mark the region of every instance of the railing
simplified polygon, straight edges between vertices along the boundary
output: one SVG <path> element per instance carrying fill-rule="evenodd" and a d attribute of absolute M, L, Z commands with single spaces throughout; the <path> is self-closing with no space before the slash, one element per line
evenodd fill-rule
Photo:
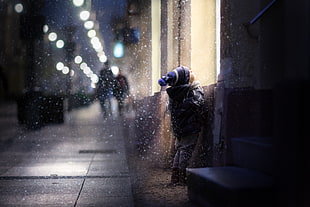
<path fill-rule="evenodd" d="M 275 4 L 277 0 L 272 0 L 269 4 L 260 11 L 253 19 L 243 25 L 246 27 L 246 28 L 249 35 L 253 38 L 257 39 L 258 37 L 252 34 L 252 32 L 250 32 L 249 26 L 253 25 L 256 22 L 261 18 L 262 18 L 263 15 Z"/>
<path fill-rule="evenodd" d="M 251 25 L 253 24 L 263 16 L 276 2 L 278 0 L 273 0 L 261 11 L 250 21 L 249 22 L 248 24 Z"/>

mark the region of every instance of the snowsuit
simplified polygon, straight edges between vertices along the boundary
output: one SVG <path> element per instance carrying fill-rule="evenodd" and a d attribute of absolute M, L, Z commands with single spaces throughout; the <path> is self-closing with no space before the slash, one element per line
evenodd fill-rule
<path fill-rule="evenodd" d="M 201 119 L 200 117 L 204 103 L 204 96 L 202 88 L 199 86 L 199 82 L 194 82 L 191 84 L 185 84 L 173 86 L 166 89 L 169 96 L 169 103 L 168 107 L 171 112 L 171 119 L 173 132 L 176 138 L 175 143 L 176 151 L 173 162 L 173 173 L 171 178 L 172 182 L 177 182 L 179 181 L 174 179 L 185 179 L 185 172 L 186 168 L 194 150 L 199 134 L 201 130 Z M 174 174 L 179 174 L 175 176 Z M 185 182 L 184 180 L 180 182 Z"/>

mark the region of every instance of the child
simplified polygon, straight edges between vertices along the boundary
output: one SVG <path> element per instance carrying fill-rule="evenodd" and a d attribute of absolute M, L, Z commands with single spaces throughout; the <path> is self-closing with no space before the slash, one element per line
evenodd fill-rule
<path fill-rule="evenodd" d="M 186 184 L 186 169 L 195 147 L 201 128 L 201 117 L 200 117 L 205 100 L 202 88 L 199 86 L 199 82 L 195 80 L 195 75 L 190 69 L 184 66 L 180 66 L 158 80 L 159 85 L 164 86 L 168 85 L 172 87 L 166 88 L 169 98 L 169 104 L 168 106 L 171 113 L 171 117 L 172 127 L 175 138 L 175 143 L 176 151 L 173 162 L 171 180 L 171 184 Z"/>

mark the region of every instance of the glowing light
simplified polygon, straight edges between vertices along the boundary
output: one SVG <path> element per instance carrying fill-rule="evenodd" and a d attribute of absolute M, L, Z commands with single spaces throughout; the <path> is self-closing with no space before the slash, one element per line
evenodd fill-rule
<path fill-rule="evenodd" d="M 70 70 L 70 76 L 74 76 L 75 72 L 74 70 Z"/>
<path fill-rule="evenodd" d="M 83 69 L 84 74 L 88 74 L 91 73 L 91 69 L 88 67 L 87 67 Z"/>
<path fill-rule="evenodd" d="M 103 55 L 99 57 L 99 61 L 103 63 L 107 61 L 107 56 L 105 55 Z"/>
<path fill-rule="evenodd" d="M 121 42 L 117 42 L 114 47 L 113 51 L 114 57 L 119 58 L 120 58 L 124 56 L 124 46 Z"/>
<path fill-rule="evenodd" d="M 100 42 L 98 43 L 94 45 L 93 44 L 93 48 L 94 48 L 96 52 L 104 50 L 103 49 L 101 43 Z"/>
<path fill-rule="evenodd" d="M 64 68 L 63 66 L 62 73 L 64 74 L 68 74 L 70 70 L 66 65 Z"/>
<path fill-rule="evenodd" d="M 101 52 L 97 52 L 97 56 L 100 57 L 105 55 L 105 52 L 103 51 L 99 51 Z"/>
<path fill-rule="evenodd" d="M 80 64 L 82 61 L 82 57 L 80 56 L 76 56 L 74 60 L 76 64 Z"/>
<path fill-rule="evenodd" d="M 86 74 L 86 76 L 90 78 L 93 74 L 94 74 L 92 70 L 90 70 L 89 73 Z"/>
<path fill-rule="evenodd" d="M 23 11 L 23 5 L 21 3 L 17 3 L 14 7 L 15 11 L 18 13 L 24 12 Z"/>
<path fill-rule="evenodd" d="M 60 71 L 61 70 L 64 68 L 64 64 L 62 62 L 58 62 L 56 65 L 56 69 Z"/>
<path fill-rule="evenodd" d="M 86 63 L 84 61 L 82 64 L 81 62 L 80 69 L 84 70 L 87 66 L 88 67 Z"/>
<path fill-rule="evenodd" d="M 96 31 L 94 30 L 89 30 L 87 34 L 89 38 L 94 38 L 96 35 Z"/>
<path fill-rule="evenodd" d="M 94 26 L 94 22 L 92 21 L 86 21 L 84 24 L 84 28 L 88 30 L 93 28 Z"/>
<path fill-rule="evenodd" d="M 51 32 L 48 36 L 48 39 L 51 41 L 55 41 L 57 38 L 57 34 L 55 32 Z"/>
<path fill-rule="evenodd" d="M 81 176 L 85 175 L 86 172 L 87 174 L 87 165 L 86 167 L 84 163 L 68 162 L 64 162 L 60 163 L 61 162 L 57 162 L 55 163 L 44 163 L 37 165 L 34 167 L 30 167 L 22 171 L 24 172 L 21 173 L 28 175 L 35 175 L 39 173 L 44 176 L 49 176 L 53 175 L 60 176 L 72 176 L 81 175 Z"/>
<path fill-rule="evenodd" d="M 49 29 L 48 25 L 44 25 L 43 28 L 43 32 L 46 33 L 47 33 Z"/>
<path fill-rule="evenodd" d="M 99 77 L 95 74 L 94 73 L 91 77 L 91 81 L 94 83 L 98 83 L 99 79 Z"/>
<path fill-rule="evenodd" d="M 58 40 L 56 43 L 56 47 L 59 48 L 63 48 L 64 46 L 64 41 L 62 40 Z"/>
<path fill-rule="evenodd" d="M 79 7 L 83 5 L 84 4 L 84 0 L 73 0 L 73 2 L 74 6 Z"/>
<path fill-rule="evenodd" d="M 114 76 L 118 75 L 119 71 L 119 67 L 115 66 L 111 66 L 111 70 L 114 75 Z"/>
<path fill-rule="evenodd" d="M 99 38 L 98 37 L 95 37 L 91 38 L 91 44 L 94 45 L 100 43 L 101 45 Z"/>
<path fill-rule="evenodd" d="M 82 11 L 80 14 L 80 19 L 84 21 L 88 20 L 90 16 L 90 12 L 88 11 Z"/>

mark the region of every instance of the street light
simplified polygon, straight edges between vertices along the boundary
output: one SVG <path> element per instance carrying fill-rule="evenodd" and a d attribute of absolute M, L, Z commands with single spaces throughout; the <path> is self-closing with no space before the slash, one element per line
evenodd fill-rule
<path fill-rule="evenodd" d="M 62 62 L 58 62 L 56 65 L 56 69 L 60 71 L 64 68 L 64 64 Z"/>
<path fill-rule="evenodd" d="M 64 68 L 63 66 L 62 73 L 64 74 L 68 74 L 70 70 L 66 65 Z"/>
<path fill-rule="evenodd" d="M 89 38 L 92 38 L 96 36 L 96 31 L 94 30 L 89 30 L 87 34 Z"/>
<path fill-rule="evenodd" d="M 63 48 L 64 46 L 64 41 L 62 40 L 57 40 L 56 45 L 57 48 Z"/>
<path fill-rule="evenodd" d="M 90 16 L 90 12 L 85 10 L 81 12 L 80 15 L 80 19 L 84 21 L 88 20 Z"/>
<path fill-rule="evenodd" d="M 51 41 L 55 41 L 57 38 L 57 34 L 55 32 L 51 32 L 48 36 L 48 39 Z"/>
<path fill-rule="evenodd" d="M 94 22 L 92 21 L 86 21 L 84 24 L 84 28 L 88 30 L 93 28 L 94 26 Z"/>
<path fill-rule="evenodd" d="M 111 70 L 115 77 L 116 76 L 117 76 L 119 72 L 119 67 L 117 66 L 111 66 Z"/>
<path fill-rule="evenodd" d="M 107 61 L 107 57 L 104 53 L 103 55 L 98 55 L 99 57 L 99 61 L 103 63 Z"/>
<path fill-rule="evenodd" d="M 92 84 L 93 83 L 98 83 L 99 82 L 99 78 L 96 74 L 92 74 L 91 77 Z"/>
<path fill-rule="evenodd" d="M 86 63 L 84 62 L 80 64 L 80 69 L 83 70 L 87 67 L 88 67 Z"/>
<path fill-rule="evenodd" d="M 113 52 L 114 57 L 119 58 L 123 57 L 124 55 L 124 47 L 123 43 L 119 42 L 118 42 L 114 45 Z"/>
<path fill-rule="evenodd" d="M 43 27 L 43 32 L 46 33 L 47 33 L 49 29 L 48 25 L 45 24 Z"/>
<path fill-rule="evenodd" d="M 14 7 L 14 8 L 17 13 L 22 13 L 23 11 L 23 5 L 21 3 L 17 3 Z"/>
<path fill-rule="evenodd" d="M 80 64 L 82 61 L 82 57 L 81 56 L 77 56 L 74 58 L 74 62 L 77 64 Z"/>
<path fill-rule="evenodd" d="M 73 2 L 74 6 L 79 7 L 80 7 L 84 4 L 84 0 L 73 0 Z"/>

